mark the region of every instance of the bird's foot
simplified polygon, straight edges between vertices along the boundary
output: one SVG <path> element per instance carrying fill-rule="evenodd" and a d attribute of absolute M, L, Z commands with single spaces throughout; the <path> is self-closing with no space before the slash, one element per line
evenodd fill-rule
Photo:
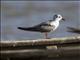
<path fill-rule="evenodd" d="M 49 37 L 45 38 L 48 39 L 52 39 Z"/>

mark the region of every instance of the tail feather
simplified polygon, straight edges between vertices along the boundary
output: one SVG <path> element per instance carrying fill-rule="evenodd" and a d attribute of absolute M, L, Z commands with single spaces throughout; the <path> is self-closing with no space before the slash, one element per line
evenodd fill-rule
<path fill-rule="evenodd" d="M 26 31 L 38 31 L 38 29 L 31 27 L 26 27 L 28 28 L 24 27 L 18 27 L 18 29 Z"/>
<path fill-rule="evenodd" d="M 18 29 L 23 30 L 31 30 L 31 28 L 19 27 L 18 28 Z"/>

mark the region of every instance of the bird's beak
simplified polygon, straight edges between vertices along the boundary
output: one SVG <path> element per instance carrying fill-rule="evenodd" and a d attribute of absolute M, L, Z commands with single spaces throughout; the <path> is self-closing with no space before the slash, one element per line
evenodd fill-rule
<path fill-rule="evenodd" d="M 66 21 L 64 20 L 66 19 L 62 18 L 63 21 Z"/>

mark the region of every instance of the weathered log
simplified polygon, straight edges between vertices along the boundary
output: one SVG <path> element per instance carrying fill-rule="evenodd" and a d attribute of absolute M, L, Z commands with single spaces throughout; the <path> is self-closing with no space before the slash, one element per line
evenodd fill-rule
<path fill-rule="evenodd" d="M 76 36 L 78 37 L 69 37 L 59 38 L 45 39 L 30 40 L 15 41 L 1 41 L 0 43 L 1 51 L 0 52 L 2 60 L 4 58 L 6 59 L 9 58 L 7 59 L 12 58 L 22 58 L 39 56 L 43 56 L 44 58 L 44 56 L 53 57 L 59 57 L 63 56 L 61 57 L 66 56 L 80 56 L 80 36 Z M 30 49 L 28 48 L 31 47 Z M 17 49 L 18 48 L 20 49 Z M 33 49 L 34 48 L 36 49 Z"/>
<path fill-rule="evenodd" d="M 1 58 L 23 58 L 27 57 L 25 58 L 30 57 L 36 57 L 34 56 L 38 57 L 36 56 L 42 56 L 55 57 L 68 56 L 80 56 L 80 46 L 72 46 L 68 47 L 60 47 L 56 48 L 54 47 L 50 49 L 49 48 L 43 49 L 31 49 L 17 50 L 5 50 L 0 52 L 1 56 Z"/>
<path fill-rule="evenodd" d="M 74 43 L 75 44 L 76 43 L 80 43 L 80 36 L 75 36 L 77 37 L 68 37 L 58 38 L 44 39 L 30 40 L 23 40 L 17 41 L 19 40 L 13 41 L 15 40 L 5 41 L 0 41 L 0 47 L 3 47 L 1 48 L 6 47 L 17 47 L 22 46 L 20 47 L 29 46 L 43 46 L 47 45 L 45 46 L 52 45 L 58 45 L 63 44 L 67 44 L 71 43 L 69 44 Z"/>

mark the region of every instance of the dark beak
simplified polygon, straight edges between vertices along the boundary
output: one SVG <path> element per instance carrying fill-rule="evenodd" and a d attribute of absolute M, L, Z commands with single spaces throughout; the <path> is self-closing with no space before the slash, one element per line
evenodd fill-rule
<path fill-rule="evenodd" d="M 66 19 L 62 18 L 63 21 L 66 21 L 64 20 Z"/>

